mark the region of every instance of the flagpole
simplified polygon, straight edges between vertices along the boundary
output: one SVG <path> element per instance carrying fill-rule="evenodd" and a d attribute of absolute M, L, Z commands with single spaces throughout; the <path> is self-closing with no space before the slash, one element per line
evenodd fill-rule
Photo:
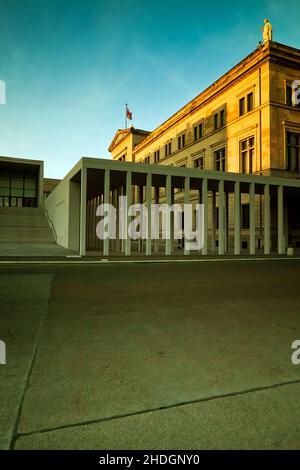
<path fill-rule="evenodd" d="M 125 129 L 127 129 L 127 106 L 128 106 L 126 102 L 125 109 Z"/>

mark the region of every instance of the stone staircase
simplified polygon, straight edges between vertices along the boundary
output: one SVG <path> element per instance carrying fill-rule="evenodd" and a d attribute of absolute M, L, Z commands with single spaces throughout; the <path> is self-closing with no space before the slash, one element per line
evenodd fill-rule
<path fill-rule="evenodd" d="M 20 208 L 0 207 L 0 242 L 10 242 L 19 243 L 23 242 L 42 243 L 55 243 L 55 239 L 51 228 L 50 227 L 44 210 L 39 208 Z"/>

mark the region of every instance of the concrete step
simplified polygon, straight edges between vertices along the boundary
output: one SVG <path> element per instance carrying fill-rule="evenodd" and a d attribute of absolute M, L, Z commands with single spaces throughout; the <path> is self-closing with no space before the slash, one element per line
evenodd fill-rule
<path fill-rule="evenodd" d="M 23 207 L 25 208 L 11 207 L 0 207 L 0 216 L 5 215 L 11 215 L 20 216 L 29 215 L 33 216 L 44 215 L 44 210 L 41 208 L 31 208 Z"/>
<path fill-rule="evenodd" d="M 55 243 L 52 231 L 49 227 L 4 227 L 0 226 L 0 242 L 51 242 Z"/>
<path fill-rule="evenodd" d="M 0 207 L 0 242 L 46 242 L 55 243 L 55 242 L 52 230 L 49 226 L 44 210 L 39 208 L 12 208 Z"/>
<path fill-rule="evenodd" d="M 31 215 L 25 216 L 27 215 L 17 215 L 19 216 L 11 215 L 0 215 L 0 226 L 3 227 L 26 227 L 26 226 L 30 227 L 34 226 L 35 227 L 48 227 L 49 225 L 47 220 L 45 216 L 43 215 L 34 215 L 36 216 Z"/>

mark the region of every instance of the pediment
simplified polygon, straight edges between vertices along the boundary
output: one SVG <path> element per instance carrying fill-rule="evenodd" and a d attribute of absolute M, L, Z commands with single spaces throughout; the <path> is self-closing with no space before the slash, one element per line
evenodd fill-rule
<path fill-rule="evenodd" d="M 111 151 L 112 151 L 113 148 L 131 132 L 131 131 L 130 127 L 129 129 L 119 129 L 116 133 L 110 145 L 108 150 Z"/>

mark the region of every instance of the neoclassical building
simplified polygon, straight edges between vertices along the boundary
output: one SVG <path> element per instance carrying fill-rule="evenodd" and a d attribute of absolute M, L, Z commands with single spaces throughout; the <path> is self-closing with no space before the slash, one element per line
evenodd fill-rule
<path fill-rule="evenodd" d="M 117 131 L 109 148 L 113 160 L 188 168 L 203 171 L 212 171 L 289 178 L 300 178 L 300 106 L 294 106 L 292 102 L 292 83 L 300 79 L 300 50 L 268 40 L 167 120 L 150 133 L 133 127 Z M 286 233 L 285 245 L 300 245 L 300 226 L 299 199 L 294 195 L 285 198 Z M 250 208 L 249 194 L 242 194 L 241 214 L 242 248 L 249 249 Z M 263 246 L 263 195 L 255 195 L 255 213 L 256 247 L 259 251 Z M 211 233 L 218 229 L 218 191 L 208 193 L 208 222 Z M 233 195 L 229 194 L 226 200 L 225 216 L 228 234 L 227 245 L 234 244 L 233 229 Z M 276 200 L 271 202 L 271 224 L 275 232 L 276 226 Z M 180 191 L 175 189 L 174 201 L 180 201 L 183 196 Z M 210 242 L 218 244 L 218 237 L 209 237 Z"/>
<path fill-rule="evenodd" d="M 274 42 L 268 41 L 253 52 L 152 132 L 148 132 L 133 128 L 118 131 L 109 148 L 113 159 L 117 160 L 169 165 L 210 170 L 300 178 L 300 106 L 292 106 L 292 83 L 300 78 L 300 50 Z"/>

